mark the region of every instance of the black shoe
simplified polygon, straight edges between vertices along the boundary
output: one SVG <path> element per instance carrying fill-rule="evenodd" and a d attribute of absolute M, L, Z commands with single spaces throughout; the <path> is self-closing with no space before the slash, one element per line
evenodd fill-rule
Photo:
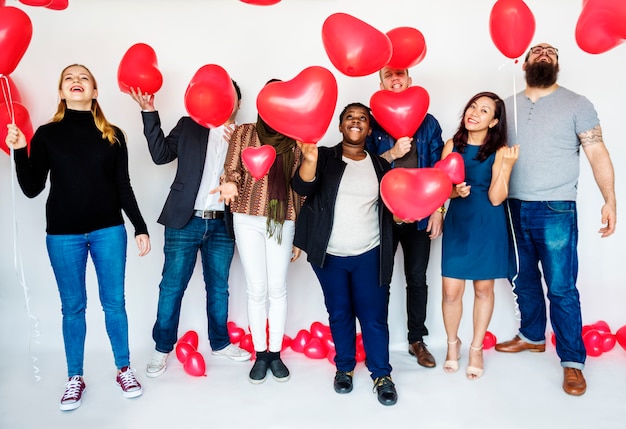
<path fill-rule="evenodd" d="M 353 389 L 353 371 L 348 372 L 346 371 L 337 371 L 334 380 L 334 389 L 336 393 L 343 394 L 350 393 Z"/>
<path fill-rule="evenodd" d="M 387 376 L 379 377 L 374 380 L 374 387 L 373 391 L 377 392 L 378 400 L 381 404 L 388 406 L 396 404 L 397 400 L 397 394 L 394 383 L 389 375 Z"/>
<path fill-rule="evenodd" d="M 254 384 L 259 384 L 265 381 L 268 369 L 268 356 L 269 356 L 268 352 L 257 352 L 255 362 L 250 372 L 249 377 L 249 381 Z"/>
<path fill-rule="evenodd" d="M 280 352 L 269 352 L 268 355 L 269 364 L 269 368 L 271 371 L 275 380 L 281 382 L 287 382 L 290 378 L 290 374 L 288 369 L 282 361 L 280 357 Z"/>

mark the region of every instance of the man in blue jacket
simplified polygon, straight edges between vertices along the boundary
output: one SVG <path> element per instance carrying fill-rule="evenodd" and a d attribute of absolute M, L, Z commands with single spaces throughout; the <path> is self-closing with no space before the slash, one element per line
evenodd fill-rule
<path fill-rule="evenodd" d="M 429 334 L 425 325 L 427 302 L 427 289 L 426 274 L 429 258 L 431 241 L 441 235 L 445 208 L 441 207 L 428 218 L 413 223 L 397 222 L 394 227 L 394 250 L 401 243 L 404 256 L 404 270 L 407 284 L 406 291 L 409 353 L 415 356 L 421 366 L 431 368 L 436 366 L 436 361 L 423 342 L 423 337 Z M 437 120 L 428 113 L 413 136 L 402 137 L 396 141 L 374 120 L 372 132 L 366 142 L 367 148 L 390 162 L 393 168 L 418 168 L 433 167 L 436 162 L 440 160 L 444 143 L 441 136 L 442 130 Z M 407 69 L 397 69 L 385 67 L 379 71 L 380 81 L 380 89 L 396 92 L 403 91 L 411 86 L 412 80 Z"/>

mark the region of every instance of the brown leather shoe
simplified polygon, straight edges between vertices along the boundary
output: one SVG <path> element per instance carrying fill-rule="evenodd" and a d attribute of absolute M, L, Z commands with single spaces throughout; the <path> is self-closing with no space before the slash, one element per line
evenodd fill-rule
<path fill-rule="evenodd" d="M 564 370 L 564 374 L 563 389 L 567 394 L 577 396 L 583 395 L 586 391 L 586 382 L 581 370 L 575 368 L 565 367 Z"/>
<path fill-rule="evenodd" d="M 512 340 L 501 343 L 496 344 L 495 350 L 501 352 L 513 353 L 517 353 L 522 351 L 541 352 L 545 352 L 545 344 L 533 344 L 523 341 L 517 334 Z"/>
<path fill-rule="evenodd" d="M 409 347 L 409 353 L 417 358 L 418 364 L 424 367 L 428 368 L 432 368 L 436 366 L 436 362 L 432 354 L 428 350 L 425 344 L 420 341 L 412 343 Z"/>

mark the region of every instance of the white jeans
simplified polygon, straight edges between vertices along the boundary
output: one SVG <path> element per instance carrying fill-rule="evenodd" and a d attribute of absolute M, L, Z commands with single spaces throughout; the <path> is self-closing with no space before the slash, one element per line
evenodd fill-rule
<path fill-rule="evenodd" d="M 247 282 L 248 312 L 249 324 L 255 351 L 266 351 L 277 352 L 281 350 L 285 327 L 287 311 L 287 273 L 292 255 L 292 246 L 295 229 L 295 221 L 285 221 L 283 225 L 281 245 L 274 237 L 268 237 L 266 225 L 267 218 L 263 216 L 256 216 L 234 213 L 233 222 L 237 248 Z M 266 332 L 267 326 L 269 326 L 269 343 Z"/>

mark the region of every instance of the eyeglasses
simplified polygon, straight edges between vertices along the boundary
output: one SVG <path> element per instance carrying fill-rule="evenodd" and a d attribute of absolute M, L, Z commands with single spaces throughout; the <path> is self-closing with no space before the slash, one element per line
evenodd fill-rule
<path fill-rule="evenodd" d="M 548 47 L 536 46 L 530 48 L 530 53 L 534 54 L 535 55 L 539 55 L 543 53 L 544 50 L 549 56 L 559 57 L 558 56 L 558 49 L 553 47 Z"/>

